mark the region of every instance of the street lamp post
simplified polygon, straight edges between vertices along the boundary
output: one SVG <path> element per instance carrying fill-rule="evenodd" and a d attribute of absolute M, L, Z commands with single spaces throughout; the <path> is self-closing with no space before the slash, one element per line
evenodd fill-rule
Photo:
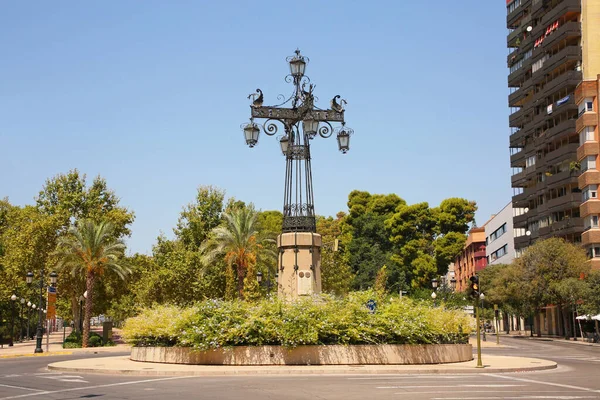
<path fill-rule="evenodd" d="M 456 289 L 456 282 L 457 282 L 455 278 L 453 276 L 450 281 L 451 286 L 451 290 L 454 292 Z"/>
<path fill-rule="evenodd" d="M 431 299 L 432 297 L 434 307 L 436 307 L 436 299 L 437 295 L 435 291 L 431 293 Z"/>
<path fill-rule="evenodd" d="M 23 315 L 24 305 L 26 300 L 23 298 L 20 299 L 21 306 L 20 319 L 20 324 L 19 339 L 22 343 L 23 339 Z"/>
<path fill-rule="evenodd" d="M 481 357 L 481 340 L 480 335 L 481 337 L 480 315 L 480 308 L 477 300 L 475 300 L 476 320 L 476 324 L 477 346 L 477 363 L 476 368 L 484 368 Z M 482 299 L 483 293 L 481 293 L 479 297 Z"/>
<path fill-rule="evenodd" d="M 17 301 L 17 296 L 13 293 L 10 298 L 11 302 L 11 328 L 10 341 L 9 346 L 13 346 L 14 342 L 14 321 L 15 315 L 14 306 L 16 299 Z"/>
<path fill-rule="evenodd" d="M 484 303 L 485 296 L 482 292 L 479 297 L 481 304 L 482 321 L 481 321 L 483 324 L 483 341 L 487 341 L 486 338 L 485 319 L 484 315 L 483 317 Z"/>
<path fill-rule="evenodd" d="M 30 300 L 27 303 L 27 340 L 30 340 L 30 330 L 31 314 L 31 310 L 33 305 Z"/>
<path fill-rule="evenodd" d="M 42 268 L 40 271 L 40 276 L 39 287 L 40 293 L 38 309 L 38 321 L 36 335 L 36 347 L 33 353 L 43 353 L 42 345 L 43 333 L 43 328 L 42 324 L 43 320 L 42 308 L 43 298 L 43 291 L 46 287 L 44 279 L 44 271 Z M 52 286 L 56 286 L 57 276 L 56 272 L 51 272 L 49 275 Z M 32 284 L 34 276 L 33 272 L 28 272 L 26 276 L 26 280 L 27 284 Z"/>
<path fill-rule="evenodd" d="M 283 134 L 279 138 L 280 149 L 286 159 L 282 233 L 277 240 L 279 250 L 278 265 L 279 274 L 286 285 L 278 284 L 278 292 L 287 297 L 294 298 L 300 295 L 309 295 L 321 292 L 320 260 L 321 236 L 316 233 L 316 225 L 312 179 L 310 142 L 318 136 L 327 138 L 336 133 L 339 151 L 346 153 L 349 149 L 349 140 L 354 131 L 345 126 L 344 109 L 346 102 L 338 94 L 331 100 L 329 109 L 321 109 L 315 105 L 316 98 L 313 93 L 315 87 L 304 73 L 309 59 L 296 50 L 295 55 L 287 58 L 289 64 L 290 72 L 285 81 L 294 85 L 291 95 L 287 98 L 280 96 L 281 104 L 265 107 L 263 93 L 259 88 L 247 97 L 252 99 L 250 122 L 242 125 L 246 144 L 252 148 L 257 144 L 261 130 L 271 137 L 278 132 L 278 125 L 283 127 Z M 263 126 L 256 123 L 255 119 L 265 119 Z M 342 125 L 334 128 L 332 122 L 340 123 Z"/>

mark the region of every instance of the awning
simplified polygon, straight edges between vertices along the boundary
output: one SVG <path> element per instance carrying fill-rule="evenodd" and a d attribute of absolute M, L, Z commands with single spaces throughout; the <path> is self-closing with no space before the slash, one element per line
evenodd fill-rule
<path fill-rule="evenodd" d="M 600 321 L 600 314 L 592 316 L 588 315 L 582 315 L 575 318 L 578 320 L 593 320 Z"/>

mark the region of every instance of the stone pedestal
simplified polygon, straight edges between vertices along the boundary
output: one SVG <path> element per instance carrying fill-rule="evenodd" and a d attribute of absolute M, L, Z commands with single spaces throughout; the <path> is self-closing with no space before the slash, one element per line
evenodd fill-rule
<path fill-rule="evenodd" d="M 278 259 L 278 295 L 282 298 L 290 300 L 321 293 L 321 246 L 322 242 L 321 235 L 315 233 L 305 232 L 297 232 L 293 233 L 284 233 L 278 236 L 277 241 L 277 245 L 279 250 Z"/>

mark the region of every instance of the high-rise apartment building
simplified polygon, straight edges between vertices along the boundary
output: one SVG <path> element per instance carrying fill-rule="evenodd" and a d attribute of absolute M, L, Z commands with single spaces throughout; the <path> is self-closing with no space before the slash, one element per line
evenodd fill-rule
<path fill-rule="evenodd" d="M 598 74 L 600 70 L 600 0 L 507 0 L 507 25 L 510 31 L 507 38 L 509 74 L 508 78 L 511 134 L 510 139 L 513 196 L 515 244 L 517 254 L 534 240 L 557 236 L 575 242 L 583 242 L 591 249 L 590 254 L 595 257 L 596 248 L 600 258 L 600 229 L 596 233 L 586 228 L 597 228 L 600 214 L 600 203 L 597 199 L 597 186 L 600 182 L 600 172 L 596 168 L 598 152 Z"/>

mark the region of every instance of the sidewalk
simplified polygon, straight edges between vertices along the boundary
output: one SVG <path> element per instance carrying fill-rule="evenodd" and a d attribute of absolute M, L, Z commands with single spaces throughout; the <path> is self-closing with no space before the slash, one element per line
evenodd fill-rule
<path fill-rule="evenodd" d="M 303 365 L 277 366 L 246 366 L 166 364 L 131 361 L 128 356 L 121 356 L 74 360 L 52 363 L 47 366 L 49 370 L 67 372 L 151 376 L 212 376 L 271 375 L 340 374 L 458 374 L 518 372 L 552 369 L 556 368 L 557 364 L 551 361 L 533 358 L 494 356 L 486 355 L 482 357 L 484 368 L 476 368 L 476 360 L 461 363 L 414 365 L 321 365 L 307 366 Z"/>
<path fill-rule="evenodd" d="M 562 336 L 536 336 L 538 335 L 531 336 L 529 332 L 526 334 L 517 334 L 513 333 L 507 334 L 500 333 L 500 340 L 502 343 L 502 337 L 508 337 L 524 339 L 528 340 L 549 341 L 553 341 L 577 345 L 590 346 L 600 346 L 600 343 L 596 343 L 588 342 L 584 341 L 581 337 L 577 337 L 577 341 L 572 339 L 574 338 L 566 339 Z M 488 336 L 493 337 L 495 342 L 496 334 L 488 334 Z"/>
<path fill-rule="evenodd" d="M 50 333 L 49 340 L 45 334 L 42 341 L 42 347 L 43 353 L 34 353 L 36 343 L 36 339 L 25 341 L 17 344 L 16 341 L 12 347 L 5 345 L 0 350 L 0 359 L 20 357 L 36 356 L 65 355 L 79 353 L 85 353 L 92 354 L 100 352 L 115 352 L 130 351 L 130 346 L 123 344 L 119 344 L 116 346 L 87 348 L 83 349 L 79 348 L 63 349 L 62 345 L 63 341 L 63 330 Z M 64 334 L 66 338 L 70 333 L 72 328 L 67 328 Z"/>

